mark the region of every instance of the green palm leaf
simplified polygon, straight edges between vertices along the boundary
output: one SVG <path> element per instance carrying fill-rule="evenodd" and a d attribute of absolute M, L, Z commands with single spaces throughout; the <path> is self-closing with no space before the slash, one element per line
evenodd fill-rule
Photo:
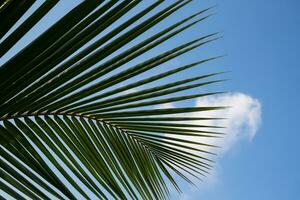
<path fill-rule="evenodd" d="M 199 179 L 209 173 L 213 163 L 210 155 L 214 155 L 213 149 L 217 147 L 201 141 L 196 138 L 221 138 L 223 133 L 209 129 L 219 129 L 224 127 L 204 125 L 200 121 L 219 120 L 223 118 L 188 117 L 188 113 L 218 110 L 226 107 L 194 107 L 158 108 L 161 104 L 172 103 L 218 94 L 222 92 L 198 92 L 188 95 L 186 91 L 211 85 L 224 81 L 215 77 L 222 73 L 201 74 L 171 81 L 172 75 L 183 74 L 190 69 L 219 58 L 214 57 L 148 75 L 148 72 L 177 57 L 214 41 L 219 37 L 217 33 L 205 35 L 157 54 L 144 60 L 139 57 L 208 18 L 210 9 L 203 10 L 170 25 L 140 41 L 139 36 L 143 34 L 191 2 L 187 0 L 177 1 L 171 4 L 158 1 L 146 6 L 130 18 L 127 14 L 144 3 L 140 0 L 130 1 L 83 1 L 11 58 L 0 66 L 0 188 L 8 195 L 17 199 L 142 199 L 166 199 L 169 195 L 169 182 L 177 191 L 181 191 L 177 181 L 177 175 L 193 185 L 193 177 Z M 18 26 L 13 26 L 36 1 L 6 0 L 0 6 L 0 56 L 4 56 L 27 33 L 51 10 L 55 8 L 59 1 L 45 1 Z M 139 64 L 131 64 L 137 58 Z M 123 19 L 122 23 L 117 21 Z"/>

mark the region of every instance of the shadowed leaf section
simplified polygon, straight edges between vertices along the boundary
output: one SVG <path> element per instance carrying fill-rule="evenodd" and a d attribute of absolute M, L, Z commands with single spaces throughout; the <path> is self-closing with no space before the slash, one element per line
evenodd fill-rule
<path fill-rule="evenodd" d="M 218 91 L 209 92 L 201 88 L 224 82 L 222 78 L 215 78 L 223 73 L 191 74 L 187 71 L 216 60 L 219 56 L 198 60 L 192 63 L 169 67 L 164 64 L 219 39 L 218 33 L 203 35 L 159 52 L 154 48 L 169 42 L 185 31 L 203 22 L 210 16 L 211 8 L 205 9 L 165 26 L 158 26 L 162 21 L 173 15 L 180 15 L 180 9 L 190 5 L 191 0 L 184 0 L 172 2 L 156 1 L 146 3 L 139 0 L 83 1 L 47 29 L 42 31 L 34 40 L 23 48 L 15 50 L 14 46 L 51 11 L 57 8 L 59 1 L 45 1 L 34 10 L 16 27 L 16 23 L 37 2 L 8 0 L 0 4 L 0 55 L 2 60 L 10 49 L 17 51 L 15 55 L 7 59 L 0 68 L 0 187 L 8 196 L 19 199 L 168 199 L 171 185 L 180 193 L 180 186 L 176 183 L 179 177 L 192 184 L 194 178 L 201 180 L 201 176 L 206 176 L 212 167 L 215 146 L 201 141 L 201 138 L 223 138 L 222 127 L 204 125 L 207 120 L 223 120 L 220 118 L 192 117 L 188 114 L 195 112 L 200 113 L 227 108 L 221 105 L 217 107 L 186 107 L 162 108 L 163 104 L 181 102 L 222 93 Z M 148 30 L 157 26 L 157 31 L 149 36 Z M 151 56 L 142 57 L 152 50 L 156 50 Z"/>

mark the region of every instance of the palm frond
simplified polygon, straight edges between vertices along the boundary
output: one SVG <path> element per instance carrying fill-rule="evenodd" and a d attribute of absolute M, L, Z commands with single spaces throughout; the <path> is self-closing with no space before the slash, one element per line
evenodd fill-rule
<path fill-rule="evenodd" d="M 177 102 L 219 94 L 223 92 L 200 92 L 199 88 L 225 81 L 216 77 L 222 73 L 199 74 L 172 81 L 170 77 L 184 74 L 190 69 L 220 58 L 213 57 L 177 67 L 160 71 L 153 75 L 147 73 L 154 69 L 159 69 L 164 63 L 214 41 L 219 38 L 218 33 L 208 34 L 166 50 L 146 59 L 140 59 L 143 55 L 210 17 L 210 8 L 202 10 L 178 21 L 141 40 L 140 36 L 190 3 L 190 0 L 177 1 L 170 4 L 159 1 L 139 8 L 143 4 L 141 0 L 112 1 L 83 1 L 4 63 L 0 68 L 0 188 L 8 195 L 17 199 L 142 199 L 166 199 L 169 195 L 169 182 L 177 191 L 181 191 L 177 181 L 176 175 L 193 184 L 192 177 L 199 179 L 207 174 L 212 167 L 213 161 L 210 157 L 215 154 L 211 150 L 217 146 L 203 142 L 198 142 L 198 138 L 221 138 L 223 133 L 209 129 L 220 129 L 224 127 L 204 125 L 200 123 L 209 120 L 219 120 L 223 118 L 190 117 L 187 113 L 218 110 L 226 107 L 194 107 L 158 108 L 164 104 Z M 9 51 L 50 11 L 56 8 L 59 1 L 45 1 L 15 28 L 16 23 L 36 1 L 25 1 L 6 0 L 0 6 L 0 54 L 2 58 Z M 190 89 L 197 89 L 196 93 L 186 94 Z M 133 15 L 127 15 L 138 7 L 138 12 Z"/>

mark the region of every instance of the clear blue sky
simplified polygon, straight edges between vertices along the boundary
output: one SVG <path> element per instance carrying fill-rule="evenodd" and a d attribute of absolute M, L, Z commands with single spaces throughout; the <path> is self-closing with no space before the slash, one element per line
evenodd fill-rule
<path fill-rule="evenodd" d="M 222 62 L 228 68 L 232 70 L 232 80 L 226 85 L 234 91 L 241 91 L 259 99 L 263 106 L 262 115 L 262 125 L 252 143 L 244 142 L 233 152 L 224 156 L 220 162 L 222 169 L 218 183 L 202 192 L 194 193 L 192 199 L 220 200 L 268 200 L 299 199 L 300 173 L 299 145 L 300 135 L 298 126 L 299 118 L 300 64 L 299 58 L 300 32 L 300 2 L 296 0 L 267 0 L 263 1 L 257 0 L 248 1 L 232 0 L 224 1 L 211 0 L 193 2 L 198 6 L 218 4 L 217 15 L 208 22 L 209 29 L 221 30 L 224 34 L 225 38 L 217 42 L 216 46 L 229 54 Z"/>
<path fill-rule="evenodd" d="M 216 68 L 212 71 L 228 70 L 232 71 L 229 77 L 233 79 L 225 85 L 227 90 L 246 93 L 258 99 L 263 104 L 262 117 L 262 125 L 252 143 L 243 140 L 234 150 L 222 157 L 219 163 L 221 169 L 218 174 L 218 182 L 204 189 L 189 194 L 191 199 L 220 200 L 269 200 L 298 199 L 300 195 L 300 172 L 299 148 L 300 134 L 297 125 L 299 118 L 299 109 L 297 105 L 300 101 L 299 95 L 300 87 L 300 63 L 299 59 L 300 31 L 300 2 L 296 0 L 267 0 L 263 1 L 257 0 L 248 1 L 232 0 L 224 1 L 212 0 L 202 1 L 194 0 L 193 5 L 182 10 L 180 15 L 172 17 L 169 22 L 190 14 L 195 11 L 217 4 L 216 14 L 206 22 L 188 32 L 189 38 L 180 38 L 160 48 L 167 48 L 205 33 L 220 31 L 224 38 L 211 45 L 202 52 L 196 51 L 183 58 L 187 61 L 191 61 L 195 58 L 227 54 L 225 58 L 213 64 Z M 17 48 L 22 46 L 34 38 L 28 36 L 14 49 L 3 58 L 0 64 L 16 52 Z M 57 16 L 64 12 L 63 8 L 56 13 L 52 13 L 51 21 L 39 24 L 39 29 L 53 22 Z M 34 29 L 32 33 L 39 33 L 38 29 Z M 185 191 L 191 191 L 187 187 Z M 66 3 L 71 1 L 62 1 Z"/>

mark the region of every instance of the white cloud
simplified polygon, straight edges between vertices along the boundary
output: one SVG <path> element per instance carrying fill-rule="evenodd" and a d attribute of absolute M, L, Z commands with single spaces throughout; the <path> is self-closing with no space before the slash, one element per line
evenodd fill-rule
<path fill-rule="evenodd" d="M 201 121 L 193 122 L 193 124 L 198 124 L 227 127 L 224 129 L 216 131 L 227 133 L 223 138 L 217 139 L 213 139 L 202 137 L 196 139 L 198 142 L 216 145 L 221 147 L 218 153 L 218 158 L 235 147 L 238 142 L 245 140 L 251 142 L 254 138 L 261 123 L 261 103 L 256 99 L 246 94 L 235 92 L 237 93 L 231 93 L 220 95 L 200 98 L 196 100 L 196 106 L 202 107 L 205 106 L 230 106 L 230 108 L 222 110 L 202 112 L 187 114 L 184 116 L 195 117 L 219 117 L 226 118 L 225 120 Z M 207 178 L 205 178 L 204 184 L 198 185 L 197 189 L 189 187 L 189 189 L 184 191 L 180 199 L 194 199 L 189 195 L 195 193 L 195 189 L 199 191 L 212 186 L 218 182 L 218 175 L 222 169 L 220 164 L 218 161 L 215 167 Z M 167 104 L 160 107 L 161 108 L 174 107 L 172 104 Z M 185 139 L 195 140 L 195 138 L 185 137 Z M 214 153 L 216 149 L 207 148 L 207 150 L 214 151 Z"/>
<path fill-rule="evenodd" d="M 222 139 L 208 138 L 201 137 L 197 139 L 199 142 L 211 144 L 216 145 L 221 147 L 221 153 L 223 153 L 234 147 L 237 142 L 244 139 L 249 139 L 247 140 L 252 141 L 256 134 L 261 122 L 261 103 L 256 99 L 248 95 L 241 93 L 235 93 L 229 93 L 221 95 L 209 96 L 196 99 L 196 107 L 217 106 L 228 106 L 229 108 L 221 110 L 218 110 L 201 112 L 184 114 L 184 116 L 193 117 L 200 117 L 223 118 L 227 118 L 220 120 L 198 121 L 194 121 L 190 123 L 196 124 L 226 127 L 223 129 L 207 129 L 201 128 L 201 130 L 206 130 L 211 131 L 222 132 L 226 133 Z M 166 104 L 162 104 L 157 108 L 171 108 L 175 107 L 171 102 Z M 187 136 L 182 136 L 183 138 L 191 140 L 195 140 L 195 138 Z"/>
<path fill-rule="evenodd" d="M 261 122 L 261 103 L 256 99 L 248 95 L 241 93 L 230 93 L 226 94 L 217 96 L 206 97 L 197 99 L 196 104 L 198 106 L 230 106 L 230 108 L 216 111 L 212 111 L 193 115 L 200 116 L 198 115 L 209 117 L 224 117 L 228 119 L 224 120 L 221 120 L 206 122 L 206 124 L 218 126 L 222 126 L 226 127 L 226 136 L 221 140 L 216 141 L 217 145 L 222 146 L 222 152 L 225 152 L 232 148 L 237 142 L 245 138 L 246 138 L 252 141 L 256 134 Z"/>

